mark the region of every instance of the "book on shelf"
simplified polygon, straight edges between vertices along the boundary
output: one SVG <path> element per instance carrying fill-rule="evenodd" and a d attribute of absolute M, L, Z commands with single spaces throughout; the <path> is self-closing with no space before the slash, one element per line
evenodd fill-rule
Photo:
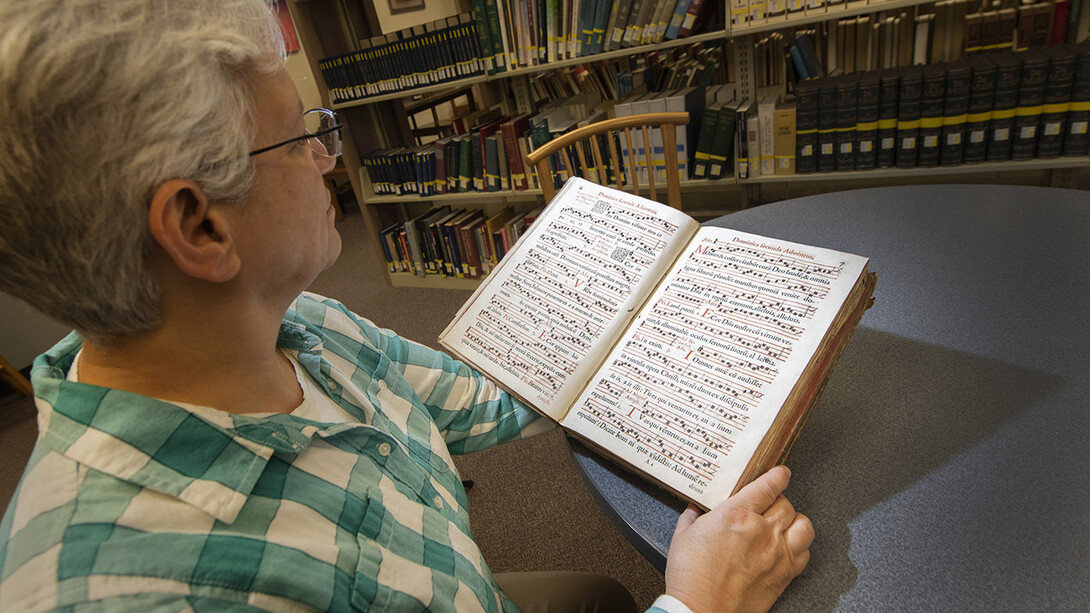
<path fill-rule="evenodd" d="M 965 163 L 985 162 L 990 132 L 990 121 L 994 100 L 995 80 L 997 67 L 987 56 L 974 56 L 967 60 L 971 70 L 971 77 L 968 112 L 965 128 L 966 135 L 963 159 Z"/>
<path fill-rule="evenodd" d="M 530 229 L 472 295 L 438 339 L 443 347 L 591 446 L 703 508 L 712 508 L 746 483 L 784 459 L 810 415 L 843 350 L 871 301 L 876 281 L 865 257 L 700 224 L 674 208 L 578 179 L 570 179 Z"/>
<path fill-rule="evenodd" d="M 943 124 L 941 128 L 940 155 L 940 164 L 945 166 L 958 165 L 964 161 L 965 139 L 966 127 L 970 105 L 972 68 L 968 60 L 963 59 L 950 62 L 945 65 L 945 92 L 943 108 Z"/>
<path fill-rule="evenodd" d="M 1038 50 L 1033 48 L 1017 53 L 1022 65 L 1018 93 L 1018 104 L 1012 128 L 1011 160 L 1031 160 L 1036 154 L 1039 127 L 1045 95 L 1046 83 L 1049 71 L 1049 58 Z"/>
<path fill-rule="evenodd" d="M 1084 41 L 1074 45 L 1069 45 L 1069 49 L 1076 55 L 1072 91 L 1063 143 L 1063 156 L 1086 156 L 1090 147 L 1090 131 L 1088 127 L 1090 123 L 1090 41 Z M 1090 12 L 1090 8 L 1084 10 Z"/>
<path fill-rule="evenodd" d="M 896 163 L 897 168 L 912 168 L 917 166 L 919 151 L 919 129 L 921 114 L 923 83 L 923 68 L 919 66 L 914 66 L 900 69 L 900 86 L 898 96 Z"/>
<path fill-rule="evenodd" d="M 837 92 L 836 109 L 835 166 L 837 171 L 850 171 L 856 169 L 857 112 L 859 81 L 858 73 L 839 77 L 836 82 Z"/>
<path fill-rule="evenodd" d="M 1071 48 L 1065 45 L 1058 45 L 1041 50 L 1048 57 L 1048 70 L 1040 119 L 1040 127 L 1037 144 L 1036 158 L 1058 158 L 1062 153 L 1065 127 L 1067 123 L 1075 76 L 1076 54 Z"/>
<path fill-rule="evenodd" d="M 798 83 L 796 90 L 796 174 L 809 174 L 817 171 L 818 115 L 818 91 L 817 82 L 811 78 Z"/>
<path fill-rule="evenodd" d="M 917 165 L 921 167 L 931 167 L 939 165 L 941 152 L 940 141 L 942 134 L 947 73 L 947 68 L 943 63 L 924 66 L 921 90 L 920 121 Z"/>
<path fill-rule="evenodd" d="M 777 100 L 774 109 L 774 140 L 775 174 L 780 175 L 790 175 L 796 173 L 795 159 L 796 147 L 796 136 L 795 132 L 797 107 L 794 100 L 784 100 L 782 98 Z"/>
<path fill-rule="evenodd" d="M 1002 161 L 1010 159 L 1015 116 L 1017 112 L 1021 71 L 1020 57 L 1011 51 L 985 56 L 996 65 L 996 72 L 993 104 L 989 124 L 989 134 L 986 159 L 990 161 Z"/>
<path fill-rule="evenodd" d="M 717 114 L 708 162 L 708 178 L 714 180 L 731 176 L 735 133 L 738 128 L 737 117 L 739 103 L 731 101 L 722 105 Z"/>
<path fill-rule="evenodd" d="M 754 113 L 752 100 L 747 98 L 735 103 L 737 106 L 734 131 L 735 135 L 734 149 L 736 153 L 736 178 L 741 179 L 746 179 L 752 176 L 756 161 L 752 156 L 749 146 L 747 131 L 749 117 Z"/>

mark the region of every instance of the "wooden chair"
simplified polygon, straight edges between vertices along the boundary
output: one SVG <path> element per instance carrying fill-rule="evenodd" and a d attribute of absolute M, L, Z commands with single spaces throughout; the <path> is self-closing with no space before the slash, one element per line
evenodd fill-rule
<path fill-rule="evenodd" d="M 616 188 L 629 191 L 638 195 L 643 178 L 649 187 L 651 200 L 659 200 L 654 172 L 640 172 L 640 168 L 649 170 L 654 168 L 649 129 L 660 128 L 664 147 L 666 173 L 666 204 L 681 209 L 680 183 L 676 134 L 677 126 L 686 126 L 690 115 L 686 112 L 664 112 L 633 115 L 604 120 L 559 136 L 528 154 L 526 159 L 534 170 L 546 201 L 551 201 L 556 194 L 549 163 L 550 157 L 558 153 L 567 169 L 578 168 L 582 177 L 607 185 L 609 160 L 617 160 L 615 176 Z M 575 146 L 578 164 L 573 166 L 568 146 L 581 141 L 589 141 L 589 147 Z M 603 151 L 598 138 L 599 134 L 607 134 L 608 151 Z M 623 160 L 617 149 L 617 139 L 627 154 Z M 588 164 L 585 148 L 593 154 L 592 164 Z M 634 130 L 638 139 L 642 134 L 642 142 L 633 139 Z M 642 144 L 642 155 L 636 155 Z M 608 153 L 608 159 L 603 156 Z"/>
<path fill-rule="evenodd" d="M 32 396 L 33 392 L 32 386 L 22 374 L 16 369 L 0 354 L 0 378 L 8 382 L 16 391 L 25 395 Z"/>

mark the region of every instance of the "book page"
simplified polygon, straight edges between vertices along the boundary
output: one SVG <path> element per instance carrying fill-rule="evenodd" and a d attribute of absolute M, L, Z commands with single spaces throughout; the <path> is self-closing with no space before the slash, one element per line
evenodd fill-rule
<path fill-rule="evenodd" d="M 718 228 L 702 228 L 561 424 L 667 484 L 684 496 L 710 507 L 726 498 L 863 271 L 866 258 Z"/>
<path fill-rule="evenodd" d="M 574 178 L 568 182 L 527 233 L 474 294 L 439 340 L 445 347 L 554 420 L 561 419 L 593 371 L 627 325 L 635 309 L 646 299 L 699 224 L 679 211 L 645 199 Z"/>

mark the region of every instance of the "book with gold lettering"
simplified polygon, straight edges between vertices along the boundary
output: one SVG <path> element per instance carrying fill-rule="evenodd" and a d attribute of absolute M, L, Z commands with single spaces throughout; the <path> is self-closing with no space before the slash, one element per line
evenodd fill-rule
<path fill-rule="evenodd" d="M 459 311 L 438 340 L 450 352 L 589 445 L 700 506 L 709 509 L 786 457 L 854 330 L 871 302 L 876 280 L 865 257 L 716 227 L 703 227 L 681 211 L 621 191 L 572 178 Z"/>

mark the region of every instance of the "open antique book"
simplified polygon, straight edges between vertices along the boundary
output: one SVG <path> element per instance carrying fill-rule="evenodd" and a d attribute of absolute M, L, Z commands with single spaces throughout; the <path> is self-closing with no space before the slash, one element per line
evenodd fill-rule
<path fill-rule="evenodd" d="M 681 211 L 620 191 L 575 178 L 569 180 L 527 233 L 489 275 L 438 339 L 445 348 L 593 447 L 707 510 L 785 458 L 850 336 L 871 301 L 876 279 L 864 257 L 719 228 L 703 227 Z"/>

